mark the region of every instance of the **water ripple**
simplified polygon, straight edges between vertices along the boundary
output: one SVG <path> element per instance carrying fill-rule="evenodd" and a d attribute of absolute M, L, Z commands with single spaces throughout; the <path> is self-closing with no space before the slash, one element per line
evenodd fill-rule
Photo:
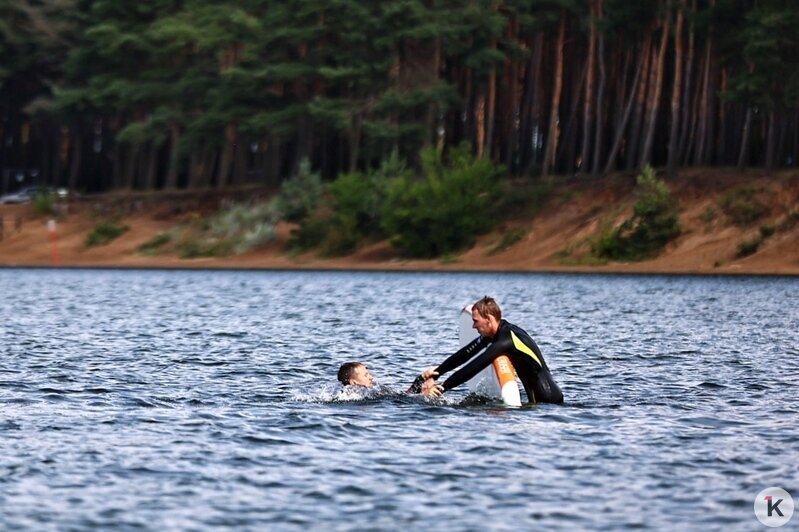
<path fill-rule="evenodd" d="M 799 311 L 787 301 L 799 288 L 796 279 L 486 274 L 23 270 L 0 270 L 4 297 L 0 376 L 0 501 L 0 528 L 42 530 L 136 530 L 273 529 L 390 530 L 444 525 L 453 530 L 672 528 L 750 530 L 756 525 L 752 511 L 753 497 L 770 485 L 798 489 L 799 420 L 794 391 L 799 383 Z M 507 408 L 457 389 L 431 400 L 402 392 L 420 370 L 439 361 L 457 347 L 456 312 L 461 306 L 486 293 L 498 297 L 509 320 L 525 327 L 537 340 L 566 396 L 566 404 Z M 381 384 L 370 390 L 342 388 L 334 380 L 339 364 L 363 359 Z"/>

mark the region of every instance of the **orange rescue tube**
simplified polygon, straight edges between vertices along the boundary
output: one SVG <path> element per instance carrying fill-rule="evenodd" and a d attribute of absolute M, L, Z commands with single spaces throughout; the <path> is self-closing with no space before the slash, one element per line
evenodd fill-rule
<path fill-rule="evenodd" d="M 504 354 L 499 356 L 494 360 L 493 365 L 497 378 L 501 392 L 502 397 L 505 403 L 511 406 L 521 406 L 519 390 L 516 381 L 515 371 L 509 358 Z"/>

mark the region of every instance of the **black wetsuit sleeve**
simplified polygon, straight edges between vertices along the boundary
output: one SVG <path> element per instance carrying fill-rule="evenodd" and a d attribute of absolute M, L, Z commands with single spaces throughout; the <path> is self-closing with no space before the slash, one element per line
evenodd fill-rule
<path fill-rule="evenodd" d="M 437 372 L 442 375 L 460 366 L 469 360 L 475 354 L 484 348 L 490 341 L 486 338 L 481 336 L 464 346 L 455 353 L 449 357 L 436 368 Z"/>
<path fill-rule="evenodd" d="M 445 390 L 449 390 L 469 380 L 491 364 L 495 358 L 512 347 L 510 341 L 506 339 L 495 342 L 484 352 L 475 358 L 465 366 L 456 372 L 444 382 L 443 386 Z"/>

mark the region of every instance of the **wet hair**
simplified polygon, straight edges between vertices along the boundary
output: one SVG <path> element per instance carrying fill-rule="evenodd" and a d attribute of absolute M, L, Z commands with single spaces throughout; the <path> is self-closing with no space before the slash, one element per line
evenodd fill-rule
<path fill-rule="evenodd" d="M 485 296 L 474 303 L 472 308 L 477 311 L 479 315 L 483 317 L 494 316 L 499 322 L 502 318 L 502 312 L 499 306 L 495 300 L 489 296 Z"/>
<path fill-rule="evenodd" d="M 355 371 L 358 367 L 364 365 L 359 362 L 346 362 L 340 366 L 337 376 L 338 380 L 344 385 L 350 385 L 350 380 L 354 377 Z"/>

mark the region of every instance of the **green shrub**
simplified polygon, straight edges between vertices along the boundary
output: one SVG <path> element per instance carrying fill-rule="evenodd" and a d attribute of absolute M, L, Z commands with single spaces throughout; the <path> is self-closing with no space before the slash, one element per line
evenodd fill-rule
<path fill-rule="evenodd" d="M 764 239 L 771 237 L 775 233 L 776 229 L 775 225 L 769 224 L 765 224 L 760 226 L 759 230 L 762 237 Z"/>
<path fill-rule="evenodd" d="M 216 240 L 193 238 L 189 238 L 179 243 L 178 248 L 180 257 L 186 259 L 205 257 L 222 257 L 230 255 L 233 251 L 234 244 L 230 241 L 226 240 Z"/>
<path fill-rule="evenodd" d="M 457 251 L 473 243 L 476 235 L 484 233 L 491 229 L 494 219 L 491 208 L 501 192 L 497 179 L 503 170 L 487 159 L 478 159 L 472 156 L 468 147 L 462 146 L 451 151 L 449 161 L 444 161 L 435 149 L 425 149 L 422 154 L 424 176 L 420 180 L 403 176 L 391 181 L 382 218 L 382 226 L 392 238 L 392 244 L 405 255 L 411 257 L 436 257 Z"/>
<path fill-rule="evenodd" d="M 37 216 L 48 216 L 57 214 L 55 206 L 56 201 L 56 197 L 54 194 L 43 193 L 37 194 L 32 198 L 32 207 L 33 213 Z"/>
<path fill-rule="evenodd" d="M 742 258 L 754 254 L 759 248 L 762 243 L 762 238 L 758 236 L 748 240 L 743 241 L 739 244 L 738 248 L 737 257 Z"/>
<path fill-rule="evenodd" d="M 299 166 L 298 173 L 282 183 L 280 191 L 276 201 L 276 207 L 279 214 L 284 220 L 294 223 L 300 222 L 306 218 L 317 208 L 324 193 L 324 186 L 319 173 L 312 172 L 309 160 L 303 160 Z"/>
<path fill-rule="evenodd" d="M 289 249 L 293 252 L 303 252 L 319 246 L 324 242 L 328 235 L 332 223 L 329 215 L 315 214 L 307 218 L 296 228 L 292 229 L 288 245 Z"/>
<path fill-rule="evenodd" d="M 734 224 L 744 227 L 752 225 L 768 213 L 769 209 L 768 205 L 761 200 L 761 198 L 765 192 L 763 188 L 759 188 L 749 185 L 745 185 L 734 188 L 722 195 L 719 201 L 720 206 L 725 213 L 730 217 Z"/>
<path fill-rule="evenodd" d="M 91 247 L 105 245 L 116 239 L 127 231 L 129 227 L 113 221 L 99 222 L 87 237 L 86 242 L 86 247 Z"/>
<path fill-rule="evenodd" d="M 519 228 L 514 228 L 504 232 L 504 233 L 500 241 L 488 254 L 491 255 L 504 251 L 508 249 L 523 239 L 526 233 L 525 229 Z"/>
<path fill-rule="evenodd" d="M 699 217 L 701 221 L 707 224 L 711 223 L 716 217 L 716 211 L 710 206 L 708 206 Z"/>
<path fill-rule="evenodd" d="M 271 203 L 257 203 L 252 205 L 244 204 L 236 204 L 219 212 L 208 221 L 207 231 L 210 238 L 217 240 L 229 240 L 231 244 L 231 251 L 236 254 L 240 254 L 260 246 L 274 239 L 276 234 L 275 223 L 278 217 L 276 206 Z"/>
<path fill-rule="evenodd" d="M 138 251 L 143 254 L 151 254 L 160 248 L 172 241 L 172 237 L 170 233 L 166 233 L 162 232 L 157 234 L 151 239 L 140 246 L 139 245 Z"/>
<path fill-rule="evenodd" d="M 368 237 L 381 237 L 385 236 L 380 224 L 381 215 L 384 210 L 392 181 L 403 178 L 409 178 L 411 174 L 395 150 L 390 157 L 384 161 L 378 169 L 366 173 L 358 172 L 340 175 L 331 185 L 332 207 L 335 214 L 334 223 L 342 226 L 340 230 L 347 230 L 355 233 L 357 238 Z"/>
<path fill-rule="evenodd" d="M 337 213 L 332 224 L 328 229 L 323 246 L 323 254 L 327 256 L 344 256 L 353 253 L 357 248 L 360 241 L 361 232 L 358 227 L 357 221 L 354 217 Z"/>
<path fill-rule="evenodd" d="M 275 223 L 279 216 L 273 203 L 256 203 L 254 204 L 234 204 L 221 210 L 209 218 L 198 220 L 186 227 L 183 236 L 177 245 L 181 258 L 207 257 L 217 257 L 244 253 L 274 239 L 276 234 Z"/>
<path fill-rule="evenodd" d="M 657 179 L 652 168 L 647 166 L 637 180 L 636 194 L 637 200 L 634 206 L 634 215 L 617 228 L 605 230 L 593 247 L 594 254 L 599 257 L 614 260 L 636 261 L 656 256 L 666 244 L 680 234 L 677 205 L 665 183 Z"/>

